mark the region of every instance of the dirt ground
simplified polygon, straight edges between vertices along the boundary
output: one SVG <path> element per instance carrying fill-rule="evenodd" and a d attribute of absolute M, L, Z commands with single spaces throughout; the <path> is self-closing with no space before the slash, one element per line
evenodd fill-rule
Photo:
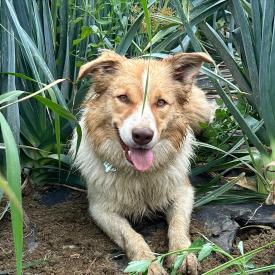
<path fill-rule="evenodd" d="M 55 203 L 51 207 L 45 198 L 41 197 L 41 192 L 33 191 L 24 197 L 24 209 L 30 221 L 28 228 L 25 227 L 24 234 L 24 274 L 119 274 L 123 274 L 123 270 L 127 264 L 127 259 L 123 253 L 93 222 L 89 216 L 87 209 L 88 206 L 85 194 L 76 191 L 70 192 L 63 202 Z M 0 221 L 0 274 L 14 274 L 15 263 L 9 214 L 7 213 L 4 218 Z M 136 228 L 145 238 L 154 251 L 161 253 L 167 251 L 167 240 L 166 233 L 167 227 L 163 219 L 159 218 L 153 221 L 146 221 L 136 226 Z M 267 227 L 262 228 L 258 227 L 247 228 L 240 230 L 236 239 L 236 243 L 243 239 L 245 251 L 249 251 L 274 240 L 275 240 L 275 230 Z M 257 266 L 261 266 L 274 263 L 274 247 L 256 256 L 252 262 Z M 216 266 L 225 262 L 226 258 L 213 254 L 202 262 L 202 271 L 204 272 Z M 207 233 L 193 221 L 191 228 L 191 236 L 193 240 L 199 238 L 199 233 L 204 233 L 207 237 Z M 235 246 L 232 252 L 233 257 L 240 254 Z M 223 274 L 231 274 L 227 269 Z"/>

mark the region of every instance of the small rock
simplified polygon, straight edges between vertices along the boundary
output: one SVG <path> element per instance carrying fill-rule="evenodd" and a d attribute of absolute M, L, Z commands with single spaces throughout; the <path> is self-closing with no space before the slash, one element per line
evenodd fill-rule
<path fill-rule="evenodd" d="M 80 254 L 78 253 L 73 253 L 75 254 L 71 254 L 70 257 L 70 258 L 75 259 L 76 259 L 80 258 Z"/>

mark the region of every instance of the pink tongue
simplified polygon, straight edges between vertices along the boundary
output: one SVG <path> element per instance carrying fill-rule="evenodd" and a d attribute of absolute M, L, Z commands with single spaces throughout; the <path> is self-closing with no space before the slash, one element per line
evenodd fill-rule
<path fill-rule="evenodd" d="M 152 149 L 145 149 L 147 150 L 142 149 L 138 149 L 130 148 L 130 152 L 129 157 L 133 164 L 136 169 L 143 172 L 144 171 L 148 170 L 152 165 L 153 163 L 153 153 Z"/>

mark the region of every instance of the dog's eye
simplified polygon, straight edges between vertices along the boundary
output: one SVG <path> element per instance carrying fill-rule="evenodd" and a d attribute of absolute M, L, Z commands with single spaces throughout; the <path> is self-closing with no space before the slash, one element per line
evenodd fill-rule
<path fill-rule="evenodd" d="M 122 102 L 125 103 L 129 103 L 129 99 L 128 99 L 127 95 L 121 95 L 116 97 Z"/>
<path fill-rule="evenodd" d="M 165 100 L 161 99 L 158 99 L 157 104 L 156 102 L 157 107 L 163 107 L 168 104 Z"/>

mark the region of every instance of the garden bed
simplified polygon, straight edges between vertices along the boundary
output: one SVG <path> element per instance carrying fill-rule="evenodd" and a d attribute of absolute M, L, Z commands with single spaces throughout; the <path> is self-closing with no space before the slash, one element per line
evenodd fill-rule
<path fill-rule="evenodd" d="M 123 253 L 92 221 L 87 210 L 88 206 L 85 193 L 63 189 L 56 191 L 54 196 L 49 195 L 53 191 L 48 189 L 38 190 L 30 190 L 24 198 L 24 209 L 29 219 L 29 223 L 24 232 L 24 274 L 121 274 L 127 263 L 127 259 Z M 236 246 L 243 239 L 245 252 L 255 249 L 275 239 L 275 230 L 268 226 L 253 226 L 238 231 L 231 252 L 232 257 L 240 254 Z M 15 260 L 9 213 L 0 222 L 0 274 L 14 274 Z M 162 217 L 152 221 L 145 221 L 135 227 L 143 235 L 153 250 L 161 253 L 167 251 L 166 225 Z M 274 247 L 257 255 L 252 261 L 257 267 L 274 263 Z M 206 271 L 226 261 L 226 259 L 216 254 L 212 254 L 202 262 L 202 270 Z M 191 239 L 201 238 L 201 234 L 210 237 L 208 231 L 200 225 L 198 221 L 193 219 L 191 229 Z M 228 270 L 219 274 L 230 274 Z"/>

